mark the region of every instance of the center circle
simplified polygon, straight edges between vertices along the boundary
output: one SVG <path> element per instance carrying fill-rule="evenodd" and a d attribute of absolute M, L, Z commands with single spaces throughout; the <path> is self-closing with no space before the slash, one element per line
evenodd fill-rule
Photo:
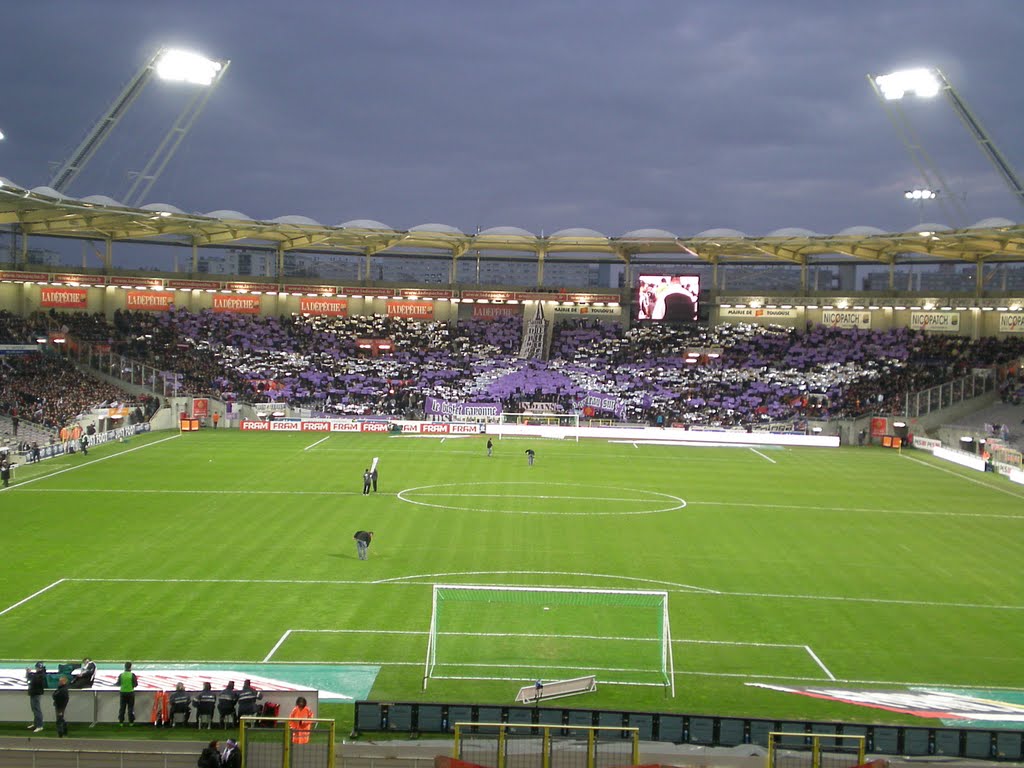
<path fill-rule="evenodd" d="M 415 487 L 402 490 L 396 495 L 401 501 L 421 506 L 447 510 L 507 514 L 565 516 L 625 516 L 659 514 L 686 508 L 686 501 L 674 495 L 643 489 L 634 489 L 584 484 L 515 481 L 506 482 L 448 483 Z M 485 499 L 503 500 L 516 508 L 501 508 L 501 502 L 491 506 L 481 506 Z M 578 511 L 579 505 L 586 505 L 587 509 Z M 579 493 L 573 493 L 568 489 L 579 489 Z"/>

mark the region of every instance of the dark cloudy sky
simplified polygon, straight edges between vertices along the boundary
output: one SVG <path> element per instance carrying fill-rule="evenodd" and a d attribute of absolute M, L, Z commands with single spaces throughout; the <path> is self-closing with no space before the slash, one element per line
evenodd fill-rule
<path fill-rule="evenodd" d="M 510 225 L 548 234 L 567 227 L 591 227 L 612 236 L 651 226 L 688 236 L 718 226 L 760 235 L 788 225 L 830 233 L 860 223 L 900 232 L 918 224 L 919 210 L 901 192 L 923 182 L 865 75 L 926 64 L 940 67 L 1013 164 L 1024 171 L 1024 0 L 362 0 L 24 0 L 4 5 L 0 174 L 26 187 L 48 182 L 51 162 L 63 160 L 145 59 L 162 43 L 233 61 L 220 87 L 149 198 L 193 211 L 236 209 L 258 219 L 301 213 L 328 225 L 368 217 L 400 229 L 435 221 L 465 230 Z M 905 111 L 933 161 L 974 221 L 994 215 L 1024 220 L 1022 209 L 944 100 L 906 102 Z M 129 170 L 139 169 L 184 102 L 183 88 L 152 84 L 70 193 L 123 195 Z M 926 221 L 943 220 L 938 206 L 924 211 Z"/>

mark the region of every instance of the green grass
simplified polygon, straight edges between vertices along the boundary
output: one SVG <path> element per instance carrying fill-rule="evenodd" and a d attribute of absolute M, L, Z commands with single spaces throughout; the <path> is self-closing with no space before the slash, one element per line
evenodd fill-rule
<path fill-rule="evenodd" d="M 244 434 L 222 430 L 191 435 L 157 434 L 20 469 L 17 486 L 0 494 L 4 566 L 0 611 L 33 596 L 0 616 L 0 657 L 14 663 L 94 657 L 104 667 L 122 662 L 260 662 L 287 630 L 297 630 L 274 652 L 273 661 L 371 662 L 382 665 L 371 698 L 511 703 L 517 683 L 489 680 L 433 680 L 421 690 L 433 583 L 668 590 L 677 686 L 674 700 L 660 688 L 601 684 L 584 706 L 758 717 L 895 723 L 920 721 L 904 716 L 749 687 L 745 683 L 822 684 L 831 676 L 849 687 L 890 689 L 922 684 L 1024 690 L 1024 490 L 1000 478 L 961 470 L 920 453 L 867 448 L 750 450 L 535 440 L 495 440 L 495 456 L 486 458 L 483 438 L 440 439 L 354 435 Z M 446 658 L 484 664 L 481 676 L 557 677 L 554 667 L 619 668 L 650 654 L 643 641 L 487 639 L 472 635 L 472 618 L 461 617 L 458 634 L 444 638 Z M 511 604 L 502 612 L 481 609 L 479 631 L 639 638 L 651 634 L 628 610 L 530 612 Z M 380 494 L 361 496 L 361 474 L 373 456 L 380 456 Z M 357 561 L 352 535 L 357 528 L 376 531 L 368 562 Z M 351 707 L 327 706 L 343 723 L 351 719 Z M 525 448 L 537 450 L 536 466 L 526 466 Z M 549 671 L 521 668 L 524 659 Z"/>

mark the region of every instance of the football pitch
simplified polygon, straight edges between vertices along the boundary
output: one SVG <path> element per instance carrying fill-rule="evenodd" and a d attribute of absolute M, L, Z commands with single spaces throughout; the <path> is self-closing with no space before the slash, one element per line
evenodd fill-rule
<path fill-rule="evenodd" d="M 589 440 L 496 439 L 493 458 L 486 455 L 484 438 L 217 432 L 157 433 L 19 469 L 16 486 L 1 492 L 4 574 L 0 595 L 0 659 L 16 665 L 93 658 L 105 669 L 122 663 L 293 664 L 375 668 L 369 699 L 512 704 L 517 688 L 534 680 L 597 675 L 598 691 L 563 702 L 575 706 L 758 717 L 915 723 L 909 716 L 788 694 L 750 684 L 892 690 L 913 688 L 1024 691 L 1024 490 L 996 476 L 969 472 L 920 452 L 876 448 L 794 449 L 663 446 Z M 676 697 L 664 686 L 660 615 L 636 606 L 537 599 L 465 605 L 437 615 L 437 667 L 423 689 L 434 584 L 666 592 Z M 362 529 L 375 532 L 367 561 L 358 560 L 352 533 Z M 378 457 L 379 492 L 362 495 L 362 473 Z M 525 449 L 536 450 L 536 465 L 528 467 Z"/>

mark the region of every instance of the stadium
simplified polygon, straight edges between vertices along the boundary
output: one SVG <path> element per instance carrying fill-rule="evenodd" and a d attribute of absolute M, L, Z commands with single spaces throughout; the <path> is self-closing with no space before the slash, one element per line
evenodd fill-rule
<path fill-rule="evenodd" d="M 297 215 L 257 221 L 229 208 L 198 215 L 168 203 L 135 204 L 0 178 L 0 220 L 12 243 L 0 269 L 0 429 L 7 570 L 0 607 L 3 667 L 0 764 L 62 764 L 46 693 L 46 723 L 25 746 L 26 670 L 43 661 L 49 689 L 97 664 L 66 710 L 71 733 L 109 742 L 62 749 L 73 757 L 145 765 L 192 765 L 194 742 L 237 737 L 248 765 L 373 764 L 340 741 L 430 736 L 450 739 L 468 764 L 525 765 L 559 739 L 583 746 L 580 766 L 638 764 L 640 743 L 722 749 L 795 765 L 856 765 L 871 756 L 1015 762 L 1024 759 L 1024 603 L 1024 537 L 1024 290 L 1016 286 L 1024 261 L 1024 225 L 993 216 L 956 229 L 928 223 L 898 234 L 859 226 L 830 235 L 784 227 L 760 238 L 721 228 L 690 237 L 650 228 L 615 236 L 577 227 L 542 236 L 514 226 L 468 232 L 436 223 L 399 230 L 365 218 L 331 226 Z M 236 702 L 178 720 L 160 698 L 177 686 L 221 692 L 251 679 L 265 717 L 240 721 Z M 95 248 L 103 265 L 81 268 L 34 259 L 41 245 Z M 119 268 L 114 254 L 124 247 L 173 253 L 174 270 Z M 266 262 L 267 271 L 213 274 L 199 266 L 225 254 Z M 129 659 L 138 678 L 134 714 L 125 717 L 122 667 Z M 412 263 L 443 271 L 444 281 L 397 279 Z M 313 257 L 339 266 L 339 281 L 304 270 Z M 853 278 L 864 265 L 879 269 L 882 290 Z M 299 696 L 311 703 L 311 715 L 286 717 Z M 529 276 L 481 283 L 481 266 L 492 273 Z M 620 280 L 564 282 L 584 272 Z"/>

